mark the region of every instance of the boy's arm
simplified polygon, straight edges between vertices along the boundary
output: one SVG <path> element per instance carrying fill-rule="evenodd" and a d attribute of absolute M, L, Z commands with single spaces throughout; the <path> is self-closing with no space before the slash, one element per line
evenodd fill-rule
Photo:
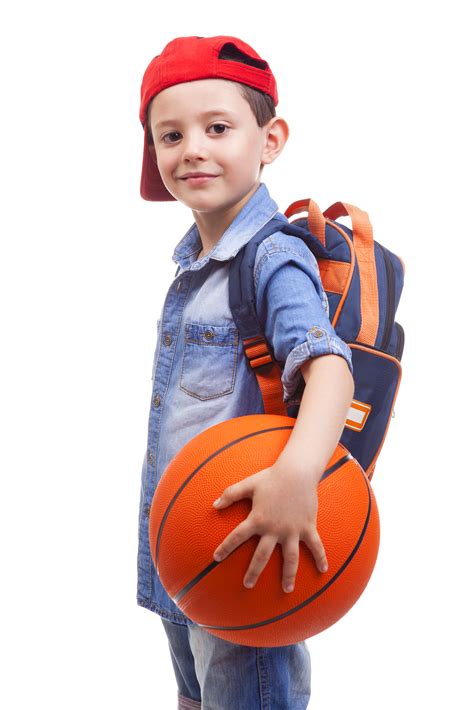
<path fill-rule="evenodd" d="M 282 586 L 285 591 L 293 591 L 299 560 L 299 543 L 302 539 L 311 551 L 321 572 L 327 570 L 325 551 L 316 529 L 317 507 L 317 485 L 340 438 L 354 391 L 354 382 L 346 361 L 338 355 L 329 354 L 304 361 L 300 368 L 305 380 L 305 385 L 297 419 L 287 443 L 273 466 L 258 472 L 225 489 L 217 506 L 219 510 L 244 497 L 252 498 L 252 510 L 246 519 L 235 528 L 216 549 L 214 557 L 218 562 L 255 534 L 262 536 L 244 578 L 244 586 L 254 586 L 277 544 L 281 543 L 284 560 Z"/>
<path fill-rule="evenodd" d="M 301 364 L 300 369 L 305 381 L 305 386 L 295 425 L 285 447 L 276 462 L 287 467 L 290 472 L 296 468 L 306 473 L 316 486 L 322 476 L 327 464 L 341 437 L 348 411 L 354 395 L 354 382 L 345 360 L 337 355 L 332 354 L 310 359 Z"/>

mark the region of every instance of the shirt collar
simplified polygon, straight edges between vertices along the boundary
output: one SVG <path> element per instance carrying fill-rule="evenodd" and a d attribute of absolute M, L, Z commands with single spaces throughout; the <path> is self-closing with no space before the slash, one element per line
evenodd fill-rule
<path fill-rule="evenodd" d="M 192 225 L 177 245 L 172 257 L 173 261 L 179 264 L 182 269 L 196 270 L 204 267 L 211 258 L 220 261 L 224 261 L 235 257 L 238 252 L 272 217 L 276 216 L 288 224 L 287 218 L 279 212 L 277 204 L 271 197 L 265 184 L 261 182 L 258 188 L 238 213 L 211 251 L 197 262 L 196 257 L 202 247 L 202 243 L 196 223 Z"/>

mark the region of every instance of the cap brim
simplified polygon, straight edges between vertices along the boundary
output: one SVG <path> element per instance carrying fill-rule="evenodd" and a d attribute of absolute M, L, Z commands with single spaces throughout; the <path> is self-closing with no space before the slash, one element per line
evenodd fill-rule
<path fill-rule="evenodd" d="M 145 125 L 144 134 L 144 144 L 140 192 L 142 198 L 151 201 L 177 201 L 166 188 L 164 185 L 156 163 L 151 154 L 147 141 L 147 129 Z"/>

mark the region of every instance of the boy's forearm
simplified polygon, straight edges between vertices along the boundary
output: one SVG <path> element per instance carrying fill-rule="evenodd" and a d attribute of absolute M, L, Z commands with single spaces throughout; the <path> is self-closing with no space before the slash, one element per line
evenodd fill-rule
<path fill-rule="evenodd" d="M 291 434 L 277 461 L 287 469 L 297 468 L 304 471 L 317 484 L 323 474 L 327 464 L 335 449 L 343 430 L 348 410 L 354 396 L 354 381 L 344 358 L 337 355 L 327 355 L 308 360 L 300 368 L 305 381 L 305 386 L 297 418 Z"/>

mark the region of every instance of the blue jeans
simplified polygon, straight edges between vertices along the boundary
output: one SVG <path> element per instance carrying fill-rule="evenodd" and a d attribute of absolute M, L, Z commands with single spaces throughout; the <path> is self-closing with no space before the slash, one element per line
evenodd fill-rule
<path fill-rule="evenodd" d="M 309 650 L 305 642 L 279 647 L 250 647 L 232 643 L 211 634 L 195 624 L 183 625 L 174 623 L 160 617 L 166 632 L 178 688 L 178 710 L 267 710 L 306 710 L 310 698 L 311 684 L 311 659 Z"/>

